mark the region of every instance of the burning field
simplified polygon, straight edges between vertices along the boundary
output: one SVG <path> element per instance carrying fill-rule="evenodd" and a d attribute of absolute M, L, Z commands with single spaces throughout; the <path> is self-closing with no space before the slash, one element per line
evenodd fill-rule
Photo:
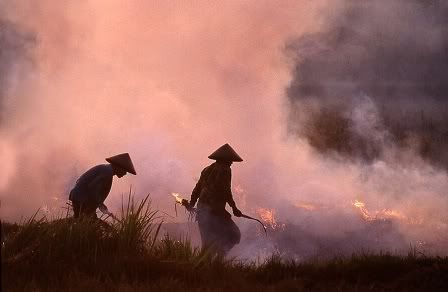
<path fill-rule="evenodd" d="M 356 199 L 353 201 L 331 205 L 307 201 L 298 201 L 289 205 L 289 209 L 281 209 L 258 207 L 247 208 L 248 214 L 260 219 L 263 227 L 257 223 L 243 218 L 235 218 L 242 230 L 242 241 L 231 251 L 229 256 L 248 261 L 268 259 L 273 253 L 285 260 L 294 260 L 300 262 L 318 259 L 328 260 L 335 257 L 366 253 L 386 253 L 391 252 L 398 256 L 405 256 L 411 251 L 426 256 L 435 256 L 446 255 L 446 248 L 448 244 L 447 227 L 444 220 L 437 221 L 435 216 L 428 216 L 414 208 L 404 206 L 393 208 L 379 208 L 369 207 L 365 202 Z M 189 216 L 187 223 L 168 223 L 161 228 L 174 238 L 189 238 L 194 246 L 200 246 L 200 237 L 193 213 L 186 212 Z M 245 198 L 249 197 L 241 185 L 236 185 L 233 191 L 243 206 Z M 183 198 L 180 194 L 174 193 L 176 201 L 180 204 Z M 335 220 L 336 225 L 328 227 L 328 221 Z M 176 216 L 181 216 L 184 210 L 176 210 Z M 293 212 L 295 221 L 291 220 L 291 216 L 284 216 Z M 439 232 L 433 233 L 434 229 Z"/>
<path fill-rule="evenodd" d="M 138 203 L 129 197 L 118 218 L 101 220 L 78 220 L 68 217 L 50 221 L 37 215 L 19 225 L 5 223 L 1 224 L 2 256 L 2 291 L 58 291 L 62 290 L 79 291 L 107 291 L 146 291 L 150 290 L 171 291 L 182 288 L 188 291 L 207 290 L 218 290 L 243 291 L 254 288 L 258 291 L 323 290 L 399 290 L 444 291 L 448 286 L 445 275 L 448 271 L 448 258 L 426 256 L 411 248 L 406 255 L 401 256 L 384 253 L 367 252 L 330 258 L 316 257 L 305 260 L 290 260 L 293 254 L 306 254 L 306 250 L 291 249 L 289 257 L 285 259 L 285 249 L 281 246 L 282 242 L 298 240 L 293 234 L 305 239 L 310 245 L 321 243 L 321 253 L 327 248 L 338 248 L 337 241 L 324 243 L 298 226 L 278 223 L 272 210 L 262 209 L 257 210 L 268 229 L 268 236 L 277 246 L 278 252 L 256 261 L 246 261 L 235 258 L 224 258 L 211 253 L 208 249 L 194 247 L 188 238 L 178 239 L 162 233 L 165 216 L 152 208 L 148 197 Z M 266 236 L 257 230 L 251 236 L 260 238 Z M 287 246 L 304 246 L 304 242 L 300 240 Z"/>
<path fill-rule="evenodd" d="M 255 258 L 264 258 L 275 253 L 286 259 L 292 259 L 300 261 L 318 258 L 327 259 L 337 256 L 349 256 L 354 253 L 371 252 L 375 253 L 390 252 L 399 255 L 405 255 L 412 249 L 419 253 L 427 256 L 444 254 L 448 243 L 446 235 L 446 225 L 442 222 L 426 222 L 424 218 L 415 213 L 410 215 L 398 210 L 385 208 L 377 210 L 370 209 L 361 201 L 356 201 L 339 206 L 329 206 L 307 202 L 301 202 L 294 204 L 296 215 L 299 220 L 294 222 L 282 217 L 275 209 L 256 208 L 255 212 L 267 228 L 267 237 L 262 229 L 254 224 L 244 224 L 245 230 L 242 244 L 234 250 L 233 254 L 240 257 Z M 318 225 L 335 218 L 344 226 L 337 226 L 337 230 L 331 231 Z M 438 234 L 430 234 L 428 230 L 438 230 Z"/>
<path fill-rule="evenodd" d="M 401 290 L 411 287 L 422 290 L 443 290 L 446 286 L 439 276 L 446 272 L 448 249 L 448 32 L 447 28 L 448 4 L 441 0 L 352 1 L 348 0 L 274 1 L 78 1 L 0 1 L 0 178 L 0 208 L 2 224 L 2 278 L 12 290 L 97 290 L 140 290 L 185 287 L 192 289 L 272 289 Z M 202 170 L 211 163 L 207 156 L 223 143 L 230 143 L 244 160 L 231 166 L 232 193 L 239 210 L 253 219 L 232 216 L 241 231 L 241 240 L 225 258 L 213 258 L 202 247 L 194 212 L 183 211 Z M 138 203 L 150 192 L 151 208 L 161 216 L 157 222 L 138 215 L 122 214 L 120 223 L 109 218 L 97 229 L 71 222 L 66 203 L 71 189 L 86 170 L 123 151 L 130 154 L 138 175 L 115 179 L 105 203 L 114 215 L 123 212 L 123 195 L 131 185 Z M 151 232 L 142 227 L 151 225 Z"/>

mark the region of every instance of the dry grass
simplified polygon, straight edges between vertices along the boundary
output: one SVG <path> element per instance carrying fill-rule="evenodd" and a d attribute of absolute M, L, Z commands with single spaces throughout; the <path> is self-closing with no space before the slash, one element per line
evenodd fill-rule
<path fill-rule="evenodd" d="M 158 212 L 151 209 L 148 196 L 136 205 L 129 196 L 118 222 L 107 224 L 102 221 L 76 220 L 65 218 L 49 222 L 44 219 L 37 219 L 37 215 L 20 225 L 2 223 L 2 291 L 172 291 L 176 290 L 227 291 L 251 290 L 255 291 L 338 290 L 356 291 L 363 290 L 401 290 L 442 291 L 448 289 L 448 282 L 445 278 L 448 273 L 448 259 L 419 256 L 415 253 L 402 257 L 385 254 L 356 255 L 350 258 L 337 258 L 327 261 L 305 262 L 301 263 L 285 261 L 274 255 L 262 264 L 246 263 L 215 256 L 206 250 L 192 247 L 188 240 L 174 240 L 166 236 L 161 239 L 158 235 L 162 218 L 158 216 Z"/>

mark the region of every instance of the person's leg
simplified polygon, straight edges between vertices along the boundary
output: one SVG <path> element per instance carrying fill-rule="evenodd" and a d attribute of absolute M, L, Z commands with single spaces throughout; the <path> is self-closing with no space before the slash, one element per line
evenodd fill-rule
<path fill-rule="evenodd" d="M 80 207 L 81 209 L 80 203 L 76 201 L 72 201 L 72 206 L 74 214 L 73 218 L 79 218 L 80 214 Z"/>
<path fill-rule="evenodd" d="M 229 238 L 232 244 L 235 245 L 239 243 L 240 243 L 241 237 L 241 233 L 239 228 L 233 220 L 229 219 L 230 222 L 228 224 L 230 230 L 229 233 Z"/>
<path fill-rule="evenodd" d="M 206 217 L 204 216 L 200 216 L 198 219 L 198 225 L 200 233 L 202 245 L 202 247 L 208 246 L 211 242 L 210 233 L 209 223 Z"/>
<path fill-rule="evenodd" d="M 241 237 L 241 233 L 238 227 L 235 223 L 231 218 L 222 218 L 221 223 L 221 227 L 219 228 L 221 231 L 220 243 L 224 254 L 225 254 L 231 250 L 234 246 L 240 242 Z"/>
<path fill-rule="evenodd" d="M 81 216 L 91 218 L 97 219 L 96 212 L 97 206 L 91 203 L 87 202 L 81 204 L 80 213 Z"/>
<path fill-rule="evenodd" d="M 213 253 L 217 253 L 219 249 L 218 236 L 220 231 L 217 229 L 216 222 L 216 216 L 212 215 L 208 211 L 203 209 L 198 211 L 197 218 L 198 224 L 201 237 L 202 248 L 204 248 Z"/>

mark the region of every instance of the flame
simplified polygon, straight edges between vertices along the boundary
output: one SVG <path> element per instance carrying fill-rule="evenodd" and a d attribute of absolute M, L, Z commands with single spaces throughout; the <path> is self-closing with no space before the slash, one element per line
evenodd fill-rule
<path fill-rule="evenodd" d="M 410 224 L 417 225 L 422 224 L 424 220 L 416 218 L 411 218 L 407 216 L 401 212 L 397 210 L 389 209 L 386 208 L 379 211 L 375 211 L 374 213 L 369 212 L 369 211 L 366 207 L 365 203 L 361 201 L 356 200 L 352 203 L 354 207 L 358 209 L 362 217 L 366 221 L 383 220 L 394 219 L 404 221 Z"/>
<path fill-rule="evenodd" d="M 182 199 L 180 194 L 178 193 L 171 193 L 172 196 L 174 196 L 177 203 L 182 204 Z"/>
<path fill-rule="evenodd" d="M 385 209 L 380 212 L 386 216 L 392 218 L 402 219 L 406 219 L 407 217 L 402 214 L 401 212 L 394 210 Z"/>
<path fill-rule="evenodd" d="M 275 217 L 275 213 L 274 209 L 259 208 L 255 210 L 257 211 L 256 212 L 261 219 L 264 223 L 264 225 L 272 229 L 275 229 L 284 230 L 286 225 L 284 224 L 278 223 Z"/>
<path fill-rule="evenodd" d="M 274 210 L 270 209 L 260 208 L 258 208 L 256 212 L 261 218 L 261 220 L 272 226 L 276 225 L 276 221 L 274 215 Z"/>
<path fill-rule="evenodd" d="M 359 208 L 363 208 L 365 207 L 365 203 L 361 202 L 362 201 L 354 200 L 356 201 L 352 204 L 356 207 Z"/>
<path fill-rule="evenodd" d="M 367 221 L 371 221 L 375 219 L 370 215 L 370 214 L 368 210 L 366 209 L 365 204 L 366 203 L 356 200 L 355 201 L 352 205 L 359 209 L 361 215 L 363 219 Z"/>
<path fill-rule="evenodd" d="M 314 211 L 318 209 L 318 206 L 314 204 L 305 202 L 299 202 L 294 205 L 295 207 L 303 209 L 309 211 Z"/>

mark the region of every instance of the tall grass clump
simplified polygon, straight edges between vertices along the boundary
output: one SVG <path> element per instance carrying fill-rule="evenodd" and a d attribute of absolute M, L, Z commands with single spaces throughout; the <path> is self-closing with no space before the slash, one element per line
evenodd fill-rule
<path fill-rule="evenodd" d="M 136 205 L 130 193 L 126 205 L 123 201 L 121 216 L 111 223 L 98 219 L 88 218 L 75 219 L 71 218 L 65 218 L 49 221 L 44 216 L 39 218 L 36 213 L 12 234 L 10 234 L 2 249 L 3 254 L 6 261 L 15 261 L 22 260 L 45 262 L 47 258 L 52 261 L 59 261 L 72 264 L 102 260 L 113 256 L 128 254 L 140 254 L 153 247 L 163 220 L 157 216 L 157 211 L 152 211 L 148 195 Z"/>
<path fill-rule="evenodd" d="M 138 253 L 142 252 L 146 249 L 152 250 L 158 236 L 163 221 L 163 217 L 159 216 L 157 210 L 152 210 L 148 195 L 136 205 L 130 191 L 128 196 L 126 206 L 122 203 L 121 214 L 121 219 L 116 218 L 113 227 L 117 240 L 119 253 Z"/>
<path fill-rule="evenodd" d="M 39 282 L 63 271 L 78 271 L 85 273 L 111 272 L 116 274 L 121 273 L 119 263 L 124 259 L 142 259 L 150 256 L 162 223 L 162 219 L 155 210 L 152 210 L 148 195 L 136 204 L 130 192 L 127 199 L 122 204 L 122 212 L 113 222 L 109 222 L 94 218 L 61 218 L 51 221 L 44 216 L 39 216 L 39 211 L 15 228 L 1 228 L 10 231 L 6 234 L 2 234 L 2 268 L 7 274 L 6 280 L 11 279 L 11 275 L 27 278 L 31 277 Z M 2 226 L 13 226 L 10 224 L 2 224 Z"/>

